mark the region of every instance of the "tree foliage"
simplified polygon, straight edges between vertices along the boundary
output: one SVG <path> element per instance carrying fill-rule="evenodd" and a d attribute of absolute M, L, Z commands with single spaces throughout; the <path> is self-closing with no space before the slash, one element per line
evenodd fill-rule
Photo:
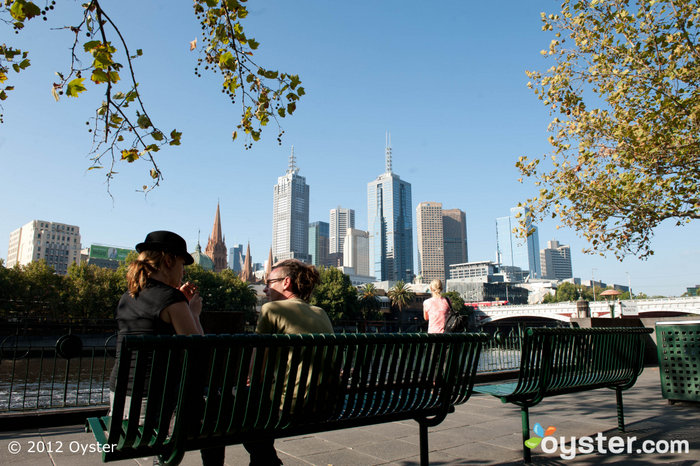
<path fill-rule="evenodd" d="M 466 309 L 465 306 L 464 300 L 462 297 L 457 291 L 449 291 L 442 294 L 442 296 L 450 300 L 451 309 L 461 314 L 466 314 L 472 308 Z"/>
<path fill-rule="evenodd" d="M 257 295 L 250 285 L 242 281 L 231 269 L 226 269 L 219 273 L 215 273 L 204 269 L 199 264 L 193 264 L 185 268 L 184 281 L 190 281 L 198 286 L 203 303 L 203 312 L 218 311 L 237 311 L 244 312 L 245 321 L 254 321 L 255 307 L 257 300 Z"/>
<path fill-rule="evenodd" d="M 328 315 L 331 321 L 335 322 L 339 320 L 352 319 L 356 317 L 358 308 L 357 290 L 352 284 L 349 277 L 335 267 L 319 267 L 320 283 L 315 288 L 310 301 L 311 304 L 321 307 Z"/>
<path fill-rule="evenodd" d="M 108 184 L 117 172 L 117 163 L 144 160 L 149 167 L 151 184 L 141 187 L 146 191 L 158 186 L 164 177 L 154 156 L 162 147 L 179 145 L 183 134 L 175 129 L 168 131 L 160 129 L 147 109 L 139 89 L 133 62 L 143 55 L 143 49 L 132 47 L 110 15 L 109 8 L 120 8 L 119 3 L 89 0 L 76 11 L 74 24 L 63 28 L 70 31 L 74 37 L 67 71 L 57 72 L 58 81 L 53 83 L 52 92 L 57 101 L 61 96 L 76 97 L 87 91 L 91 83 L 103 89 L 103 100 L 96 106 L 95 115 L 86 123 L 93 138 L 90 169 L 105 169 Z M 221 75 L 221 88 L 231 101 L 240 105 L 241 116 L 232 133 L 232 139 L 236 139 L 239 131 L 243 131 L 245 148 L 250 148 L 253 142 L 260 139 L 263 128 L 271 121 L 277 122 L 279 143 L 283 133 L 277 120 L 292 114 L 300 97 L 305 93 L 298 76 L 262 67 L 252 59 L 260 43 L 245 33 L 243 23 L 248 14 L 245 0 L 194 0 L 194 13 L 202 28 L 202 45 L 195 73 L 198 77 L 207 72 Z M 40 18 L 46 20 L 57 2 L 46 0 L 42 9 L 32 0 L 6 0 L 0 7 L 0 20 L 19 34 L 28 22 Z M 20 73 L 31 65 L 29 51 L 2 44 L 0 48 L 0 101 L 7 99 L 14 87 L 9 81 L 11 72 Z M 168 16 L 160 18 L 164 23 L 153 27 L 168 27 Z M 190 44 L 191 50 L 197 49 L 196 40 Z"/>
<path fill-rule="evenodd" d="M 127 289 L 126 274 L 128 266 L 126 261 L 115 270 L 84 264 L 69 266 L 67 275 L 62 276 L 55 274 L 54 269 L 46 264 L 43 259 L 26 265 L 7 268 L 0 264 L 0 316 L 22 318 L 28 317 L 58 320 L 91 318 L 89 319 L 113 319 L 116 308 L 120 298 Z M 256 293 L 230 270 L 226 270 L 220 273 L 205 271 L 197 265 L 187 266 L 185 279 L 197 284 L 203 299 L 204 312 L 211 311 L 243 311 L 247 318 L 255 314 Z M 134 253 L 127 256 L 127 262 L 132 260 L 138 256 Z"/>
<path fill-rule="evenodd" d="M 397 308 L 399 312 L 402 312 L 405 308 L 409 306 L 415 295 L 410 289 L 406 283 L 402 281 L 398 281 L 387 293 L 392 305 Z"/>
<path fill-rule="evenodd" d="M 358 301 L 362 314 L 363 320 L 376 320 L 381 318 L 380 308 L 381 310 L 381 303 L 378 297 L 378 289 L 371 283 L 367 283 L 359 290 Z"/>
<path fill-rule="evenodd" d="M 537 158 L 520 157 L 516 165 L 523 176 L 531 178 L 539 188 L 538 195 L 526 201 L 532 221 L 537 221 L 547 216 L 558 217 L 563 225 L 576 229 L 590 244 L 589 252 L 613 252 L 619 259 L 630 253 L 643 258 L 653 254 L 651 243 L 654 229 L 665 220 L 672 220 L 679 226 L 700 217 L 700 66 L 700 9 L 696 0 L 563 0 L 560 14 L 542 14 L 543 30 L 553 32 L 554 37 L 544 55 L 555 63 L 545 72 L 529 71 L 530 86 L 554 116 L 549 128 L 552 152 Z"/>

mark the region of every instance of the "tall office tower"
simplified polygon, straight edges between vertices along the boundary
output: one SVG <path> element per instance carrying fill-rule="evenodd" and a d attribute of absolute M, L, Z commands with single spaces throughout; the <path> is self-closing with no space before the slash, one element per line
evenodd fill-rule
<path fill-rule="evenodd" d="M 552 240 L 547 242 L 547 248 L 541 250 L 540 255 L 542 278 L 562 280 L 573 278 L 570 248 L 568 245 L 560 245 L 557 240 Z"/>
<path fill-rule="evenodd" d="M 521 238 L 512 231 L 519 226 L 520 219 L 525 218 L 525 209 L 521 207 L 515 207 L 510 209 L 510 216 L 506 217 L 500 217 L 496 219 L 497 235 L 497 261 L 500 265 L 509 266 L 515 266 L 519 267 L 523 270 L 528 270 L 531 278 L 541 278 L 541 273 L 539 255 L 539 243 L 537 226 L 532 225 L 528 220 L 525 226 L 530 233 L 526 238 Z"/>
<path fill-rule="evenodd" d="M 368 217 L 370 260 L 370 271 L 369 276 L 374 276 L 378 280 L 402 280 L 406 282 L 411 282 L 413 277 L 412 212 L 411 185 L 392 172 L 392 162 L 389 136 L 387 134 L 386 155 L 386 171 L 368 184 Z"/>
<path fill-rule="evenodd" d="M 329 224 L 321 221 L 309 223 L 309 252 L 311 264 L 317 266 L 326 266 L 328 261 L 329 239 Z"/>
<path fill-rule="evenodd" d="M 343 246 L 346 233 L 348 228 L 355 228 L 355 211 L 352 209 L 343 208 L 339 206 L 338 207 L 330 210 L 330 238 L 329 253 L 343 253 Z"/>
<path fill-rule="evenodd" d="M 229 249 L 229 268 L 237 273 L 241 273 L 244 260 L 244 255 L 242 247 L 242 244 L 239 244 Z"/>
<path fill-rule="evenodd" d="M 273 222 L 272 245 L 274 262 L 294 258 L 309 263 L 310 259 L 308 252 L 309 215 L 309 187 L 306 183 L 305 177 L 299 175 L 299 169 L 296 165 L 293 145 L 286 174 L 278 178 L 278 183 L 274 186 L 273 199 Z"/>
<path fill-rule="evenodd" d="M 43 258 L 48 265 L 53 267 L 57 274 L 66 275 L 69 264 L 80 263 L 81 239 L 78 226 L 40 220 L 34 220 L 10 233 L 6 267 L 12 267 L 17 264 L 25 265 Z"/>
<path fill-rule="evenodd" d="M 416 208 L 417 219 L 418 261 L 421 276 L 424 282 L 429 282 L 435 279 L 445 280 L 445 258 L 443 224 L 443 212 L 441 203 L 433 202 L 420 202 Z"/>
<path fill-rule="evenodd" d="M 343 266 L 353 268 L 356 275 L 369 276 L 369 233 L 365 231 L 359 230 L 352 228 L 347 228 L 344 242 L 343 259 Z"/>
<path fill-rule="evenodd" d="M 212 233 L 209 238 L 205 250 L 205 254 L 213 260 L 215 272 L 221 272 L 227 268 L 227 248 L 225 243 L 225 239 L 222 235 L 219 204 L 217 202 L 217 208 Z"/>
<path fill-rule="evenodd" d="M 455 264 L 459 264 L 468 262 L 468 248 L 466 223 L 466 216 L 465 212 L 459 209 L 442 210 L 443 218 L 443 226 L 445 275 L 446 279 L 450 278 L 449 273 L 449 266 Z"/>

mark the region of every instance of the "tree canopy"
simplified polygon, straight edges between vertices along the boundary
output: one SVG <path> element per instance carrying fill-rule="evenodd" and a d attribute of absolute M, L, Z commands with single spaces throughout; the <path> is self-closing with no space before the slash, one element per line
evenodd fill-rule
<path fill-rule="evenodd" d="M 319 267 L 320 282 L 314 290 L 309 303 L 321 307 L 328 315 L 332 322 L 336 322 L 340 320 L 356 318 L 358 309 L 357 290 L 352 284 L 349 277 L 335 267 L 323 267 Z"/>
<path fill-rule="evenodd" d="M 562 224 L 578 231 L 591 244 L 586 252 L 612 252 L 619 258 L 632 254 L 644 258 L 652 254 L 651 241 L 655 227 L 667 219 L 680 226 L 700 217 L 700 65 L 700 10 L 696 0 L 603 0 L 581 1 L 563 0 L 558 14 L 542 14 L 543 30 L 555 34 L 551 44 L 542 54 L 554 63 L 545 71 L 528 71 L 529 85 L 554 117 L 549 126 L 551 153 L 532 158 L 523 155 L 516 164 L 523 176 L 531 178 L 540 192 L 525 202 L 532 220 L 537 221 L 547 216 L 558 217 Z"/>
<path fill-rule="evenodd" d="M 141 187 L 146 191 L 158 186 L 164 177 L 157 163 L 156 153 L 164 146 L 180 145 L 182 133 L 174 129 L 168 131 L 160 128 L 147 109 L 146 96 L 141 95 L 133 62 L 144 54 L 140 44 L 135 46 L 111 18 L 109 9 L 123 8 L 119 3 L 90 0 L 77 7 L 73 24 L 65 26 L 75 37 L 66 60 L 66 70 L 56 73 L 58 80 L 51 86 L 54 98 L 77 97 L 86 92 L 91 83 L 103 89 L 103 98 L 96 104 L 95 113 L 87 122 L 88 131 L 92 134 L 91 169 L 104 169 L 108 183 L 115 176 L 118 162 L 132 163 L 140 159 L 148 162 L 151 185 Z M 190 50 L 200 49 L 195 74 L 212 73 L 221 75 L 221 91 L 234 103 L 240 105 L 240 119 L 232 132 L 233 141 L 242 131 L 245 147 L 250 148 L 253 142 L 259 140 L 264 127 L 272 121 L 277 122 L 279 143 L 283 133 L 277 120 L 295 112 L 297 102 L 305 92 L 297 75 L 265 68 L 252 59 L 260 43 L 245 33 L 244 25 L 248 12 L 245 0 L 194 0 L 194 16 L 201 26 L 203 42 L 198 46 L 196 39 L 190 43 Z M 55 1 L 45 0 L 43 9 L 32 0 L 5 0 L 0 7 L 0 20 L 19 34 L 30 20 L 47 19 L 54 9 Z M 5 43 L 0 45 L 0 101 L 6 100 L 14 89 L 13 78 L 31 65 L 30 51 L 19 49 Z M 167 27 L 168 16 L 152 19 L 163 22 L 152 27 Z"/>

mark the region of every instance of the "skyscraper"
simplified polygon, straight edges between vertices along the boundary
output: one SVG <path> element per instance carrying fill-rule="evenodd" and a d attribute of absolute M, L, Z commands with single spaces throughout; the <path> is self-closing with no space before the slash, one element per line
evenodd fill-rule
<path fill-rule="evenodd" d="M 205 254 L 214 262 L 214 272 L 220 272 L 227 268 L 227 248 L 225 243 L 225 239 L 222 234 L 219 205 L 217 202 L 217 208 L 212 233 L 208 240 L 205 250 Z"/>
<path fill-rule="evenodd" d="M 348 228 L 355 228 L 355 211 L 352 209 L 343 208 L 339 206 L 338 207 L 330 210 L 330 236 L 329 253 L 342 253 L 344 241 Z"/>
<path fill-rule="evenodd" d="M 567 245 L 560 245 L 557 240 L 552 240 L 547 242 L 547 248 L 541 250 L 540 255 L 542 278 L 562 280 L 573 278 L 571 257 L 570 252 L 570 247 Z"/>
<path fill-rule="evenodd" d="M 368 217 L 370 260 L 370 275 L 379 280 L 403 280 L 409 283 L 413 278 L 412 213 L 411 185 L 392 172 L 392 162 L 389 136 L 387 134 L 386 157 L 386 171 L 368 184 Z"/>
<path fill-rule="evenodd" d="M 242 247 L 242 244 L 239 244 L 229 249 L 229 268 L 237 273 L 241 273 L 244 260 L 244 255 Z"/>
<path fill-rule="evenodd" d="M 443 220 L 443 231 L 445 256 L 444 260 L 445 264 L 445 278 L 450 278 L 449 273 L 449 266 L 453 264 L 468 263 L 468 249 L 466 225 L 466 216 L 465 212 L 459 209 L 442 210 Z"/>
<path fill-rule="evenodd" d="M 445 280 L 445 260 L 442 204 L 437 202 L 420 202 L 416 208 L 417 218 L 418 262 L 420 273 L 425 283 L 435 279 Z"/>
<path fill-rule="evenodd" d="M 539 243 L 537 227 L 531 224 L 525 215 L 526 211 L 521 207 L 515 207 L 510 209 L 510 216 L 506 217 L 500 217 L 496 219 L 497 235 L 497 261 L 500 265 L 520 267 L 523 270 L 528 270 L 531 278 L 541 278 L 539 251 Z M 519 224 L 521 218 L 527 220 L 525 225 L 529 234 L 526 239 L 516 235 L 513 231 Z"/>
<path fill-rule="evenodd" d="M 369 236 L 368 232 L 348 227 L 344 243 L 343 260 L 343 266 L 353 268 L 356 275 L 369 276 Z"/>
<path fill-rule="evenodd" d="M 58 275 L 66 275 L 68 266 L 73 263 L 80 264 L 81 238 L 78 226 L 40 220 L 34 220 L 10 233 L 6 267 L 10 268 L 17 264 L 26 265 L 32 262 L 44 259 L 47 265 L 52 266 Z"/>
<path fill-rule="evenodd" d="M 274 262 L 287 259 L 294 258 L 310 263 L 308 251 L 309 216 L 309 187 L 306 183 L 305 177 L 299 175 L 299 169 L 296 165 L 293 146 L 286 175 L 278 177 L 278 183 L 274 186 L 273 199 L 273 221 L 272 250 Z"/>
<path fill-rule="evenodd" d="M 309 252 L 311 264 L 316 266 L 327 265 L 328 260 L 329 240 L 329 224 L 321 221 L 309 223 Z"/>

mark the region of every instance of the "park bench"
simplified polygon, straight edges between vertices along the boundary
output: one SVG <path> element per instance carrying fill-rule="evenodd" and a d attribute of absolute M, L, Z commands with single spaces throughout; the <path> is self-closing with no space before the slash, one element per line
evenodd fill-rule
<path fill-rule="evenodd" d="M 486 334 L 424 334 L 223 335 L 191 336 L 126 336 L 123 341 L 111 416 L 88 418 L 87 425 L 103 449 L 103 462 L 157 455 L 168 464 L 178 464 L 186 451 L 241 443 L 250 440 L 286 437 L 402 420 L 415 419 L 419 424 L 421 465 L 428 465 L 428 427 L 440 424 L 455 405 L 466 402 L 471 393 L 482 344 L 489 338 Z M 129 361 L 135 360 L 132 391 L 128 399 Z"/>
<path fill-rule="evenodd" d="M 633 386 L 643 369 L 645 339 L 654 329 L 620 327 L 616 328 L 529 328 L 525 331 L 522 342 L 520 367 L 517 382 L 478 386 L 474 388 L 475 392 L 494 395 L 506 403 L 513 403 L 521 408 L 523 444 L 523 459 L 528 463 L 531 459 L 531 453 L 525 442 L 529 436 L 529 408 L 536 405 L 546 397 L 607 387 L 616 390 L 618 429 L 624 433 L 624 421 L 622 391 Z"/>

